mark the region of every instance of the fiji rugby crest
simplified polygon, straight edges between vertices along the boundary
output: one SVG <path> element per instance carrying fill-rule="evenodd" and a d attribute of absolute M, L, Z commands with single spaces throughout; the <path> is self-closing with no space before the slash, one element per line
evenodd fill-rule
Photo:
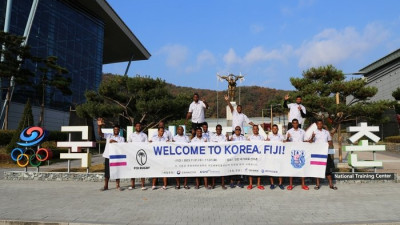
<path fill-rule="evenodd" d="M 291 153 L 291 164 L 294 168 L 298 169 L 302 168 L 305 164 L 305 155 L 304 150 L 292 150 Z"/>

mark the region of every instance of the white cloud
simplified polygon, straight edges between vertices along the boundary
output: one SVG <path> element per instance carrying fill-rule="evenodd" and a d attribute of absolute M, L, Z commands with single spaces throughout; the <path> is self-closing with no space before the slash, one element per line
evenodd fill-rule
<path fill-rule="evenodd" d="M 264 30 L 264 26 L 260 24 L 253 24 L 251 25 L 250 26 L 250 30 L 253 34 L 257 34 L 263 31 Z"/>
<path fill-rule="evenodd" d="M 290 53 L 292 52 L 293 48 L 289 45 L 284 45 L 279 49 L 274 49 L 270 51 L 265 50 L 262 46 L 258 46 L 253 48 L 247 53 L 246 54 L 244 58 L 244 63 L 248 65 L 253 64 L 259 62 L 271 60 L 285 60 Z"/>
<path fill-rule="evenodd" d="M 223 60 L 228 66 L 230 65 L 237 64 L 242 62 L 242 59 L 238 56 L 237 55 L 233 48 L 230 48 L 227 53 L 223 56 Z"/>
<path fill-rule="evenodd" d="M 229 51 L 224 55 L 223 59 L 228 67 L 232 65 L 238 64 L 241 66 L 249 66 L 261 62 L 265 62 L 271 60 L 278 60 L 285 61 L 289 57 L 292 52 L 293 54 L 293 48 L 289 45 L 282 45 L 280 49 L 275 49 L 268 51 L 262 46 L 258 46 L 251 49 L 242 57 L 237 55 L 233 48 L 229 49 Z"/>
<path fill-rule="evenodd" d="M 198 54 L 197 59 L 197 64 L 200 65 L 208 65 L 216 63 L 216 59 L 214 55 L 209 51 L 208 50 L 204 50 Z"/>
<path fill-rule="evenodd" d="M 162 54 L 166 55 L 166 65 L 169 67 L 178 67 L 182 65 L 186 60 L 188 56 L 189 51 L 187 47 L 182 45 L 176 44 L 168 44 L 170 45 L 163 46 L 158 53 L 158 54 Z"/>
<path fill-rule="evenodd" d="M 188 73 L 194 72 L 198 71 L 204 66 L 214 65 L 216 63 L 216 59 L 212 52 L 211 52 L 207 50 L 202 50 L 197 56 L 195 65 L 186 67 L 185 71 Z"/>
<path fill-rule="evenodd" d="M 288 3 L 290 5 L 281 8 L 281 14 L 285 16 L 292 16 L 304 9 L 309 8 L 313 6 L 315 2 L 315 0 L 299 0 L 296 5 L 292 2 Z"/>
<path fill-rule="evenodd" d="M 382 26 L 376 23 L 372 23 L 367 25 L 361 33 L 352 27 L 348 27 L 342 30 L 332 29 L 326 29 L 316 35 L 310 40 L 305 41 L 296 51 L 296 53 L 299 57 L 299 67 L 304 68 L 312 66 L 317 66 L 329 64 L 335 64 L 350 58 L 360 56 L 367 51 L 383 42 L 389 36 L 389 32 Z"/>

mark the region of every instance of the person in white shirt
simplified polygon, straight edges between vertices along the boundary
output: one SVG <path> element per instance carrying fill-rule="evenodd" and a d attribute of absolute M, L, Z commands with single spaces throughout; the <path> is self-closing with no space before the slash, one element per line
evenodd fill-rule
<path fill-rule="evenodd" d="M 156 143 L 160 143 L 169 142 L 167 137 L 164 135 L 165 131 L 164 127 L 158 127 L 158 131 L 156 135 L 153 135 L 152 140 L 148 142 Z M 166 190 L 167 188 L 167 177 L 163 177 L 163 183 L 162 190 Z M 157 178 L 153 178 L 152 181 L 152 190 L 158 189 L 157 188 L 156 186 Z"/>
<path fill-rule="evenodd" d="M 240 126 L 236 126 L 234 130 L 234 134 L 233 134 L 229 137 L 229 141 L 235 141 L 233 142 L 240 141 L 244 141 L 246 140 L 244 136 L 241 134 L 241 130 Z M 230 188 L 235 188 L 235 181 L 237 182 L 237 186 L 241 188 L 244 188 L 242 176 L 231 176 L 230 184 Z"/>
<path fill-rule="evenodd" d="M 287 132 L 286 137 L 286 141 L 291 142 L 309 142 L 304 140 L 305 131 L 303 129 L 299 128 L 299 123 L 297 119 L 293 119 L 292 122 L 293 128 L 289 129 Z M 289 177 L 289 185 L 287 188 L 287 190 L 292 190 L 293 188 L 293 177 Z M 303 177 L 301 177 L 302 189 L 305 190 L 309 190 L 308 186 L 305 185 L 305 178 Z"/>
<path fill-rule="evenodd" d="M 222 127 L 219 123 L 217 126 L 216 124 L 216 134 L 212 135 L 210 141 L 213 142 L 225 142 L 227 141 L 227 137 L 226 136 L 222 134 Z M 225 178 L 223 175 L 221 178 L 221 188 L 224 190 L 228 189 L 225 186 Z M 211 186 L 213 190 L 215 187 L 215 183 L 216 177 L 212 177 L 212 182 Z"/>
<path fill-rule="evenodd" d="M 236 111 L 230 102 L 229 97 L 230 96 L 225 95 L 225 99 L 232 113 L 232 133 L 234 133 L 234 129 L 238 126 L 240 127 L 242 132 L 240 133 L 244 134 L 244 128 L 245 124 L 249 124 L 253 126 L 255 125 L 254 123 L 250 121 L 248 117 L 243 113 L 242 112 L 242 106 L 240 105 L 236 106 Z"/>
<path fill-rule="evenodd" d="M 165 128 L 165 124 L 164 121 L 160 121 L 158 127 L 163 127 L 164 129 L 164 137 L 166 137 L 168 141 L 172 141 L 172 133 L 168 130 Z"/>
<path fill-rule="evenodd" d="M 317 125 L 317 129 L 313 134 L 312 136 L 313 142 L 318 143 L 322 142 L 323 143 L 327 143 L 330 145 L 328 146 L 333 146 L 332 139 L 330 134 L 327 130 L 323 129 L 323 121 L 321 120 L 317 120 L 316 125 Z M 334 163 L 332 157 L 328 154 L 327 161 L 326 170 L 325 174 L 328 180 L 330 189 L 337 190 L 337 187 L 333 185 L 332 176 L 332 171 L 334 168 Z M 316 186 L 314 187 L 315 191 L 320 189 L 320 179 L 316 177 Z"/>
<path fill-rule="evenodd" d="M 259 129 L 258 125 L 253 125 L 252 129 L 253 133 L 253 134 L 248 137 L 247 140 L 253 142 L 261 141 L 265 141 L 264 137 L 262 137 L 259 133 Z M 259 190 L 263 190 L 265 189 L 263 185 L 261 185 L 261 178 L 259 175 L 257 178 L 257 187 Z M 249 184 L 247 187 L 248 190 L 252 190 L 253 186 L 253 177 L 251 176 L 249 176 Z"/>
<path fill-rule="evenodd" d="M 246 140 L 244 136 L 241 133 L 241 128 L 240 126 L 236 126 L 234 130 L 234 133 L 229 137 L 229 141 L 244 141 Z"/>
<path fill-rule="evenodd" d="M 167 136 L 165 134 L 165 128 L 163 127 L 158 127 L 157 132 L 157 133 L 152 136 L 152 140 L 148 142 L 168 142 L 169 140 Z"/>
<path fill-rule="evenodd" d="M 202 136 L 202 130 L 199 126 L 197 129 L 196 127 L 196 135 L 191 141 L 191 143 L 202 143 L 207 142 L 207 139 L 203 137 Z M 208 186 L 208 179 L 207 177 L 203 177 L 204 181 L 204 185 L 206 189 L 210 190 L 211 188 L 212 187 Z M 200 181 L 198 177 L 196 177 L 195 180 L 196 184 L 195 189 L 199 189 L 200 183 Z"/>
<path fill-rule="evenodd" d="M 213 135 L 208 129 L 208 123 L 206 122 L 204 122 L 202 126 L 203 132 L 202 136 L 207 139 L 207 141 L 208 143 Z"/>
<path fill-rule="evenodd" d="M 142 127 L 141 123 L 140 122 L 136 122 L 135 125 L 135 131 L 129 135 L 127 142 L 148 142 L 148 138 L 146 134 L 145 133 L 141 131 Z"/>
<path fill-rule="evenodd" d="M 191 143 L 192 143 L 201 142 L 199 143 L 205 142 L 209 142 L 206 140 L 208 139 L 202 136 L 203 131 L 202 133 L 202 128 L 198 127 L 200 128 L 196 128 L 195 131 L 196 136 L 191 139 Z"/>
<path fill-rule="evenodd" d="M 209 108 L 208 104 L 204 98 L 202 100 L 198 100 L 200 99 L 199 94 L 195 93 L 193 96 L 193 102 L 190 104 L 188 112 L 186 117 L 185 124 L 186 125 L 187 125 L 187 121 L 191 118 L 192 126 L 192 128 L 196 128 L 195 129 L 202 126 L 205 121 L 205 110 Z"/>
<path fill-rule="evenodd" d="M 275 123 L 272 127 L 272 133 L 269 134 L 267 138 L 267 141 L 282 142 L 284 142 L 285 141 L 283 135 L 282 135 L 278 133 L 279 129 L 277 125 Z M 278 185 L 281 190 L 284 190 L 283 182 L 283 178 L 281 177 L 279 177 L 279 185 Z M 270 178 L 271 185 L 270 188 L 272 190 L 276 188 L 276 187 L 274 184 L 274 180 L 272 176 Z"/>
<path fill-rule="evenodd" d="M 104 124 L 104 120 L 102 118 L 98 118 L 97 122 L 98 126 L 98 134 L 101 138 L 106 139 L 106 145 L 103 154 L 104 159 L 105 157 L 105 164 L 104 162 L 105 168 L 105 180 L 104 187 L 99 190 L 103 191 L 108 190 L 108 185 L 110 176 L 109 163 L 109 152 L 108 148 L 111 143 L 121 143 L 125 142 L 125 138 L 119 135 L 120 131 L 120 127 L 118 125 L 114 125 L 113 130 L 113 134 L 104 134 L 101 130 L 102 125 Z M 122 190 L 120 186 L 120 179 L 116 179 L 116 189 L 118 190 Z"/>
<path fill-rule="evenodd" d="M 184 128 L 181 126 L 180 125 L 177 129 L 177 135 L 175 135 L 172 139 L 173 142 L 187 143 L 191 142 L 190 141 L 189 137 L 184 134 Z"/>
<path fill-rule="evenodd" d="M 127 142 L 148 142 L 148 138 L 146 134 L 141 131 L 142 127 L 141 123 L 140 122 L 136 122 L 135 125 L 135 132 L 129 135 Z M 141 189 L 143 190 L 147 190 L 147 188 L 145 186 L 145 178 L 141 178 Z M 131 181 L 131 187 L 129 187 L 130 190 L 135 189 L 135 179 L 132 178 Z"/>
<path fill-rule="evenodd" d="M 301 96 L 297 96 L 296 99 L 296 103 L 292 103 L 288 104 L 287 102 L 290 97 L 288 96 L 290 95 L 286 95 L 284 98 L 284 105 L 283 103 L 284 108 L 288 108 L 289 110 L 289 115 L 288 119 L 289 121 L 288 126 L 288 130 L 292 128 L 292 124 L 290 121 L 294 120 L 292 119 L 297 119 L 299 123 L 299 127 L 300 129 L 302 125 L 305 117 L 306 115 L 306 108 L 301 104 L 302 102 L 302 98 Z"/>
<path fill-rule="evenodd" d="M 172 140 L 173 142 L 182 143 L 189 143 L 190 141 L 188 137 L 184 134 L 184 130 L 182 126 L 179 126 L 177 129 L 177 135 L 174 136 Z M 176 184 L 175 189 L 180 189 L 180 178 L 177 177 L 176 180 Z M 186 189 L 190 189 L 190 188 L 187 184 L 187 177 L 184 177 L 184 188 Z"/>
<path fill-rule="evenodd" d="M 219 123 L 216 127 L 216 134 L 212 135 L 211 140 L 210 138 L 210 142 L 226 142 L 227 140 L 227 136 L 222 134 L 222 127 Z"/>

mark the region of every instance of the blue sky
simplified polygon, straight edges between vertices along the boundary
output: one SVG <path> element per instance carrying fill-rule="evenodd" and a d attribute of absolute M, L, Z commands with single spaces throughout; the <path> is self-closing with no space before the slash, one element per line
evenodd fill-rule
<path fill-rule="evenodd" d="M 152 55 L 149 60 L 132 62 L 128 76 L 145 75 L 161 78 L 176 85 L 219 90 L 226 89 L 227 84 L 217 81 L 216 74 L 241 73 L 245 75 L 245 81 L 239 85 L 252 85 L 289 90 L 293 90 L 289 77 L 301 77 L 302 71 L 313 66 L 332 64 L 345 73 L 355 72 L 400 47 L 400 1 L 396 0 L 325 0 L 287 0 L 283 1 L 261 0 L 242 1 L 204 0 L 193 1 L 181 0 L 137 0 L 133 1 L 123 0 L 108 0 L 109 3 Z M 127 62 L 103 65 L 103 72 L 123 74 L 126 68 Z"/>

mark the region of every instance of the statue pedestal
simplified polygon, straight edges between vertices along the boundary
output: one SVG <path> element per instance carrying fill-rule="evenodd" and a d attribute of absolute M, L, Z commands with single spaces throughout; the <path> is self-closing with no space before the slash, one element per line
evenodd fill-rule
<path fill-rule="evenodd" d="M 226 108 L 226 112 L 227 126 L 232 126 L 232 113 L 230 108 L 227 104 Z M 234 109 L 236 110 L 237 105 L 236 102 L 230 102 Z"/>

